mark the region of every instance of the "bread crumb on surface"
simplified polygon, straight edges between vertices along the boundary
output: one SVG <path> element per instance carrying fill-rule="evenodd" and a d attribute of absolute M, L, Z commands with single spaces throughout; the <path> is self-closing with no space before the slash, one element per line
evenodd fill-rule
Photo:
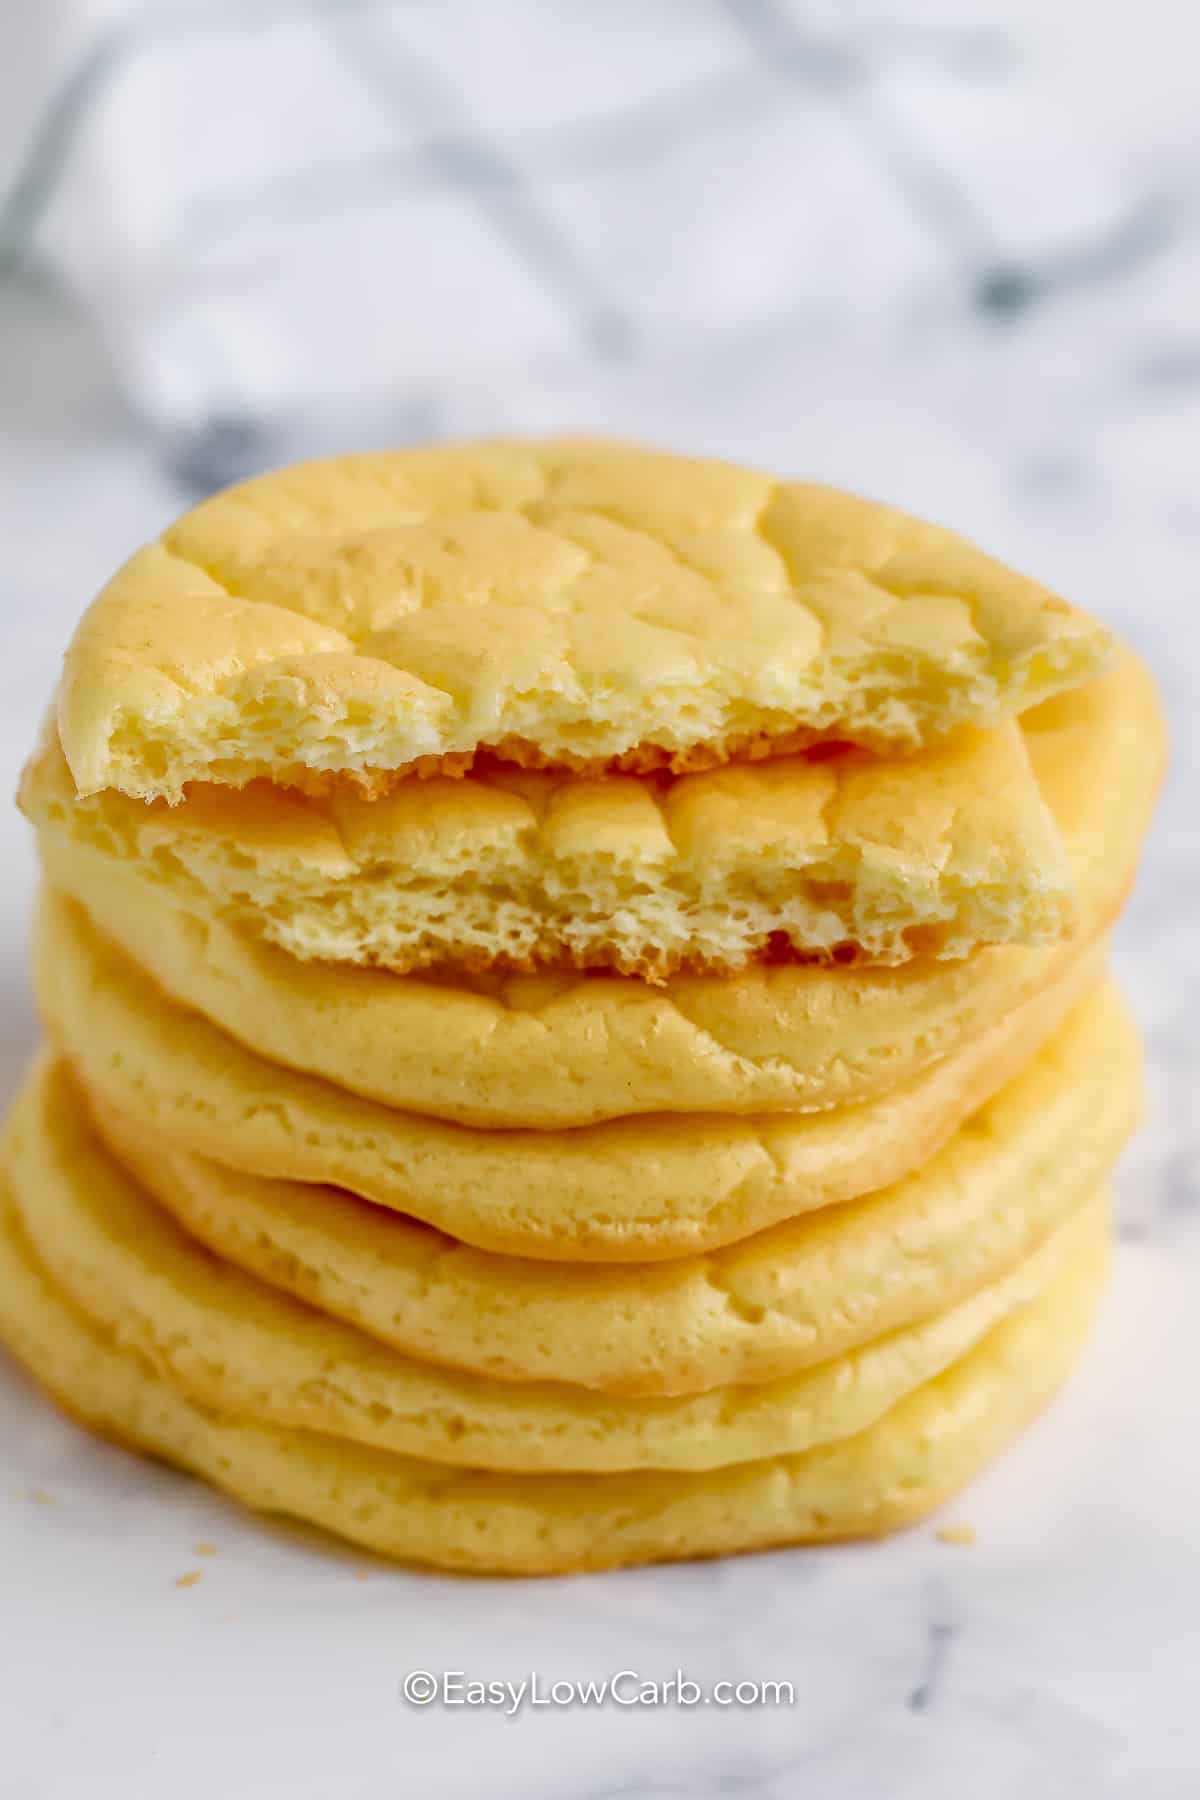
<path fill-rule="evenodd" d="M 200 1541 L 194 1544 L 194 1550 L 197 1555 L 206 1556 L 211 1556 L 217 1553 L 217 1546 L 211 1542 L 205 1541 Z"/>
<path fill-rule="evenodd" d="M 42 1506 L 52 1506 L 56 1504 L 55 1496 L 43 1488 L 35 1488 L 29 1491 L 29 1498 L 35 1503 Z"/>
<path fill-rule="evenodd" d="M 977 1543 L 977 1535 L 974 1527 L 964 1522 L 946 1524 L 937 1529 L 936 1536 L 941 1543 L 970 1547 Z"/>
<path fill-rule="evenodd" d="M 183 1574 L 177 1577 L 174 1584 L 176 1588 L 184 1588 L 194 1586 L 202 1580 L 203 1571 L 196 1569 Z"/>

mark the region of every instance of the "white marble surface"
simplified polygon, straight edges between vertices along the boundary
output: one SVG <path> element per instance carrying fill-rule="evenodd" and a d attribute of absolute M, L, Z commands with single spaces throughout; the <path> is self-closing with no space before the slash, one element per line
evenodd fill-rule
<path fill-rule="evenodd" d="M 669 1800 L 730 1794 L 765 1800 L 913 1800 L 1194 1795 L 1200 1787 L 1200 1726 L 1193 1696 L 1200 1663 L 1200 1305 L 1200 950 L 1195 939 L 1200 885 L 1200 238 L 1182 198 L 1161 245 L 1000 315 L 976 308 L 935 253 L 873 303 L 598 369 L 567 363 L 449 397 L 437 417 L 444 430 L 584 422 L 745 455 L 844 481 L 952 521 L 1107 617 L 1143 648 L 1160 674 L 1173 716 L 1174 768 L 1117 955 L 1149 1040 L 1153 1116 L 1122 1167 L 1117 1272 L 1095 1339 L 1069 1392 L 1011 1454 L 951 1510 L 978 1532 L 972 1549 L 943 1544 L 927 1526 L 882 1546 L 793 1553 L 552 1583 L 470 1582 L 390 1570 L 247 1518 L 196 1484 L 89 1443 L 6 1368 L 0 1376 L 0 1791 L 1 1800 L 159 1796 L 523 1796 L 525 1800 Z M 0 786 L 11 787 L 77 609 L 120 555 L 185 499 L 154 439 L 122 410 L 89 332 L 29 276 L 0 288 Z M 402 1675 L 417 1667 L 491 1679 L 583 1680 L 633 1668 L 649 1679 L 775 1679 L 794 1683 L 794 1705 L 766 1708 L 414 1709 L 398 1696 Z M 1110 45 L 1108 87 L 1060 88 L 1068 115 L 1084 91 L 1114 179 L 1186 196 L 1195 126 L 1167 55 L 1153 69 L 1140 36 L 1129 65 L 1175 105 L 1133 104 Z M 8 1096 L 34 1035 L 22 959 L 33 864 L 20 820 L 0 811 L 0 1099 Z M 383 410 L 364 425 L 325 421 L 321 442 L 389 434 Z M 180 1591 L 175 1577 L 200 1566 L 204 1579 Z"/>

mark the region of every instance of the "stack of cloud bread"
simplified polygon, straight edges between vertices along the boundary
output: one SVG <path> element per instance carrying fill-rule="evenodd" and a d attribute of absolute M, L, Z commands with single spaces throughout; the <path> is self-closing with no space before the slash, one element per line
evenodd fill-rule
<path fill-rule="evenodd" d="M 837 492 L 721 465 L 587 441 L 550 440 L 346 458 L 269 475 L 209 500 L 132 558 L 86 614 L 67 655 L 56 716 L 22 781 L 45 872 L 34 967 L 47 1036 L 4 1137 L 0 1335 L 54 1397 L 93 1429 L 193 1470 L 257 1507 L 302 1517 L 389 1556 L 460 1569 L 547 1573 L 877 1533 L 916 1519 L 962 1486 L 1054 1393 L 1080 1348 L 1105 1270 L 1105 1180 L 1139 1113 L 1139 1046 L 1105 971 L 1106 938 L 1129 887 L 1164 759 L 1160 714 L 1147 673 L 1093 621 L 946 531 Z"/>

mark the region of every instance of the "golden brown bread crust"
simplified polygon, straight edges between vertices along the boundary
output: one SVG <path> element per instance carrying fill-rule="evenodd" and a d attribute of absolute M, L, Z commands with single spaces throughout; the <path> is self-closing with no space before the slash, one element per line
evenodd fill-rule
<path fill-rule="evenodd" d="M 1034 1253 L 1105 1176 L 1142 1114 L 1137 1035 L 1127 1021 L 1123 1035 L 1091 1044 L 1092 1070 L 1073 1096 L 1060 1090 L 1082 1074 L 1073 1055 L 1050 1063 L 935 1157 L 885 1189 L 793 1219 L 705 1255 L 642 1264 L 549 1263 L 484 1252 L 331 1187 L 259 1178 L 188 1152 L 114 1111 L 106 1096 L 86 1097 L 93 1127 L 110 1154 L 182 1228 L 219 1258 L 407 1354 L 506 1381 L 563 1381 L 617 1395 L 675 1395 L 778 1380 L 838 1356 L 968 1297 Z"/>
<path fill-rule="evenodd" d="M 731 762 L 750 763 L 822 749 L 836 750 L 848 742 L 834 730 L 823 732 L 806 727 L 793 727 L 773 733 L 757 731 L 678 749 L 646 742 L 615 755 L 593 758 L 562 750 L 550 755 L 528 739 L 510 734 L 493 743 L 481 743 L 476 750 L 423 756 L 392 769 L 371 768 L 320 773 L 296 764 L 274 775 L 278 783 L 322 799 L 346 788 L 367 799 L 378 799 L 394 791 L 399 783 L 408 779 L 463 778 L 483 766 L 500 764 L 531 770 L 563 770 L 589 779 L 609 774 L 676 775 L 705 772 Z"/>
<path fill-rule="evenodd" d="M 486 763 L 462 780 L 401 781 L 375 800 L 364 800 L 339 781 L 322 800 L 258 781 L 236 791 L 219 784 L 190 784 L 181 804 L 139 801 L 112 791 L 79 799 L 56 737 L 50 732 L 24 771 L 19 801 L 42 837 L 97 850 L 150 878 L 184 904 L 207 910 L 296 957 L 387 969 L 402 974 L 612 970 L 659 984 L 680 971 L 730 976 L 754 965 L 904 963 L 918 955 L 958 959 L 985 942 L 1045 943 L 1069 937 L 1078 917 L 1072 873 L 1061 834 L 1040 791 L 1021 728 L 1011 721 L 987 731 L 967 727 L 937 745 L 887 760 L 851 747 L 684 776 L 579 778 Z"/>
<path fill-rule="evenodd" d="M 1036 774 L 1068 846 L 1080 904 L 1080 933 L 1066 945 L 985 947 L 958 962 L 919 958 L 899 968 L 752 967 L 727 980 L 677 975 L 658 988 L 633 979 L 597 975 L 459 976 L 452 982 L 295 958 L 214 916 L 211 906 L 183 904 L 120 858 L 47 835 L 40 846 L 49 882 L 84 905 L 95 926 L 180 1002 L 202 1013 L 260 1055 L 394 1107 L 481 1127 L 560 1128 L 635 1114 L 764 1113 L 823 1110 L 880 1095 L 978 1036 L 1002 1012 L 1045 990 L 1113 920 L 1131 879 L 1164 764 L 1161 710 L 1148 672 L 1130 655 L 1113 674 L 1040 708 L 1023 723 Z"/>
<path fill-rule="evenodd" d="M 216 1409 L 454 1465 L 535 1472 L 705 1469 L 802 1451 L 854 1435 L 971 1350 L 998 1321 L 1034 1301 L 1107 1224 L 1107 1209 L 1090 1196 L 1035 1251 L 971 1293 L 895 1331 L 778 1381 L 749 1387 L 725 1383 L 700 1395 L 628 1398 L 561 1382 L 509 1382 L 406 1355 L 214 1259 L 108 1156 L 91 1131 L 65 1068 L 42 1057 L 35 1066 L 12 1112 L 5 1139 L 9 1183 L 22 1231 L 45 1269 L 87 1318 L 141 1354 L 187 1397 Z"/>
<path fill-rule="evenodd" d="M 1043 1051 L 1054 1071 L 1042 1084 L 1041 1126 L 1047 1130 L 1065 1107 L 1087 1109 L 1107 1081 L 1114 1091 L 1103 1128 L 1123 1130 L 1136 1088 L 1136 1038 L 1111 994 L 1088 1001 L 1103 965 L 1104 945 L 1079 960 L 1046 991 L 995 1022 L 973 1042 L 876 1100 L 820 1113 L 733 1119 L 720 1115 L 633 1117 L 563 1133 L 515 1130 L 498 1134 L 400 1112 L 254 1056 L 217 1028 L 166 1000 L 128 961 L 105 949 L 76 909 L 39 934 L 37 993 L 43 1019 L 102 1116 L 146 1141 L 145 1161 L 182 1150 L 263 1176 L 338 1187 L 496 1254 L 571 1264 L 658 1263 L 736 1243 L 790 1218 L 828 1210 L 909 1176 L 945 1147 L 960 1126 Z M 1099 1019 L 1107 1058 L 1098 1068 L 1084 1037 L 1063 1023 L 1079 1005 Z M 1069 1071 L 1073 1091 L 1060 1099 L 1056 1087 Z"/>
<path fill-rule="evenodd" d="M 129 560 L 87 612 L 68 651 L 59 703 L 59 730 L 79 789 L 178 799 L 185 782 L 347 773 L 376 793 L 379 770 L 453 769 L 484 746 L 560 769 L 691 767 L 734 752 L 746 758 L 815 733 L 888 750 L 928 743 L 960 723 L 990 724 L 1087 679 L 1107 663 L 1110 641 L 1096 622 L 949 532 L 848 494 L 724 465 L 586 439 L 484 443 L 342 458 L 280 471 L 214 496 Z"/>
<path fill-rule="evenodd" d="M 399 1560 L 481 1573 L 545 1574 L 714 1555 L 789 1543 L 830 1541 L 892 1530 L 938 1505 L 965 1484 L 1038 1412 L 1067 1375 L 1086 1333 L 1105 1274 L 1106 1256 L 1099 1242 L 1066 1270 L 1046 1296 L 1002 1323 L 970 1354 L 854 1438 L 805 1452 L 707 1471 L 555 1475 L 457 1469 L 301 1430 L 273 1427 L 198 1407 L 74 1308 L 37 1261 L 0 1190 L 0 1339 L 53 1399 L 86 1427 L 128 1447 L 176 1463 L 260 1510 L 296 1516 Z"/>

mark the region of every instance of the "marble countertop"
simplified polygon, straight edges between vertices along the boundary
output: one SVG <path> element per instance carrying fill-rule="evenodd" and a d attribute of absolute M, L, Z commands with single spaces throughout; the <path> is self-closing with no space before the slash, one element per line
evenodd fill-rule
<path fill-rule="evenodd" d="M 394 1570 L 246 1517 L 198 1485 L 94 1444 L 61 1420 L 7 1367 L 0 1371 L 0 1800 L 130 1796 L 499 1796 L 538 1800 L 705 1800 L 940 1800 L 944 1796 L 1172 1800 L 1199 1791 L 1200 1733 L 1193 1694 L 1200 1663 L 1200 1304 L 1200 486 L 1200 236 L 1182 199 L 1160 243 L 1057 282 L 1006 270 L 964 292 L 942 267 L 860 316 L 772 325 L 602 369 L 568 362 L 448 399 L 435 420 L 441 431 L 583 423 L 748 457 L 859 487 L 952 522 L 1110 620 L 1141 648 L 1158 672 L 1172 717 L 1173 769 L 1115 958 L 1149 1043 L 1152 1114 L 1120 1170 L 1120 1254 L 1100 1324 L 1072 1387 L 1017 1447 L 945 1516 L 974 1527 L 974 1545 L 947 1543 L 925 1526 L 887 1543 L 543 1583 L 466 1581 Z M 30 273 L 0 285 L 0 788 L 12 788 L 74 616 L 112 565 L 186 501 L 195 466 L 127 411 L 89 328 L 50 287 Z M 647 1680 L 791 1682 L 793 1703 L 742 1707 L 415 1707 L 401 1697 L 402 1676 L 417 1668 L 491 1681 L 578 1682 L 632 1669 Z M 7 1100 L 35 1036 L 23 960 L 34 863 L 20 819 L 0 809 L 0 1100 Z M 1187 122 L 1173 142 L 1138 140 L 1138 156 L 1185 193 Z M 326 421 L 321 443 L 385 438 L 393 428 L 384 409 L 367 422 Z"/>

